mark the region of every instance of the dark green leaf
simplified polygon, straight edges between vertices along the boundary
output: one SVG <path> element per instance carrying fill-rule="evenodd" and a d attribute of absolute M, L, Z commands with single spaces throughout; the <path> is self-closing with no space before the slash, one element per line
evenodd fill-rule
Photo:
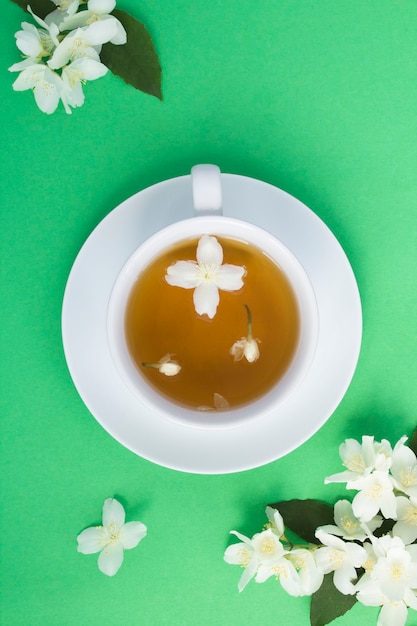
<path fill-rule="evenodd" d="M 396 521 L 392 519 L 383 519 L 383 524 L 372 533 L 377 537 L 381 537 L 384 535 L 389 533 L 392 529 Z"/>
<path fill-rule="evenodd" d="M 154 96 L 162 100 L 161 83 L 161 69 L 157 53 L 150 36 L 144 25 L 128 14 L 123 11 L 116 9 L 112 13 L 123 25 L 127 33 L 127 44 L 117 46 L 110 43 L 104 45 L 100 56 L 102 61 L 112 72 L 137 89 Z"/>
<path fill-rule="evenodd" d="M 34 14 L 43 19 L 46 15 L 56 9 L 56 6 L 49 0 L 11 0 L 14 2 L 26 11 L 29 4 Z"/>
<path fill-rule="evenodd" d="M 416 455 L 417 457 L 417 428 L 416 428 L 411 438 L 407 443 L 407 444 L 413 451 Z"/>
<path fill-rule="evenodd" d="M 333 508 L 327 504 L 310 499 L 304 500 L 294 500 L 278 502 L 268 506 L 278 509 L 284 520 L 284 525 L 297 535 L 302 539 L 310 543 L 319 543 L 315 536 L 315 532 L 318 526 L 329 524 L 334 524 Z"/>
<path fill-rule="evenodd" d="M 310 620 L 311 626 L 325 626 L 338 617 L 346 613 L 356 602 L 356 597 L 353 595 L 344 595 L 336 589 L 333 583 L 333 572 L 324 576 L 323 582 L 320 588 L 312 596 L 310 611 Z"/>

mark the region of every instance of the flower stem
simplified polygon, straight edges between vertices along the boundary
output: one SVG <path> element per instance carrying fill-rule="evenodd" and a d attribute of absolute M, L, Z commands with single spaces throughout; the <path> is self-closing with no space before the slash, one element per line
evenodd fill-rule
<path fill-rule="evenodd" d="M 246 304 L 244 304 L 247 314 L 247 324 L 248 332 L 247 337 L 250 342 L 253 338 L 252 333 L 252 315 L 249 306 Z"/>
<path fill-rule="evenodd" d="M 160 369 L 161 365 L 161 363 L 154 363 L 146 362 L 142 362 L 141 364 L 142 366 L 151 368 Z"/>

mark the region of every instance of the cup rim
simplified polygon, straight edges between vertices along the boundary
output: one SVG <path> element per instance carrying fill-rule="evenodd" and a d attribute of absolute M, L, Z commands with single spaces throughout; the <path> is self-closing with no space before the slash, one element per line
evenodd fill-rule
<path fill-rule="evenodd" d="M 277 410 L 297 389 L 306 375 L 313 361 L 317 345 L 319 329 L 318 309 L 314 291 L 307 273 L 301 263 L 286 245 L 268 231 L 247 221 L 221 215 L 198 215 L 172 223 L 156 232 L 138 246 L 121 268 L 112 287 L 107 307 L 106 332 L 109 351 L 117 373 L 131 392 L 152 410 L 167 419 L 192 428 L 218 429 L 238 426 L 247 421 L 256 419 L 266 413 Z M 192 237 L 202 236 L 203 234 L 245 240 L 264 251 L 286 274 L 294 291 L 300 316 L 300 332 L 295 353 L 285 373 L 273 387 L 262 396 L 244 405 L 221 411 L 204 411 L 179 405 L 155 391 L 142 375 L 131 358 L 125 342 L 124 319 L 126 304 L 132 288 L 141 270 L 146 268 L 167 247 Z M 291 276 L 287 275 L 291 267 Z"/>

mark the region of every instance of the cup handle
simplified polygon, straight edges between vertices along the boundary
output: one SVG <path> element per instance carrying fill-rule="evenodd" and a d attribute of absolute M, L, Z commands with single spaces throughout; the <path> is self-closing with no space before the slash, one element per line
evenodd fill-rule
<path fill-rule="evenodd" d="M 203 215 L 222 215 L 222 205 L 221 174 L 219 166 L 208 164 L 200 164 L 192 167 L 191 172 L 193 199 L 194 213 L 196 216 Z"/>

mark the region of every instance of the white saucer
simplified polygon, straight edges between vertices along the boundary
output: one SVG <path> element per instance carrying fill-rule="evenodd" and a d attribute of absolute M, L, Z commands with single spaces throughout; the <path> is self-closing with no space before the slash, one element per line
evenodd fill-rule
<path fill-rule="evenodd" d="M 142 457 L 165 467 L 193 473 L 210 474 L 230 473 L 257 467 L 280 458 L 300 445 L 314 434 L 332 414 L 342 399 L 352 378 L 359 355 L 362 333 L 362 316 L 359 292 L 351 267 L 339 243 L 324 223 L 302 203 L 278 188 L 254 179 L 222 173 L 223 211 L 225 215 L 249 221 L 271 232 L 296 255 L 309 275 L 318 303 L 320 326 L 318 345 L 314 361 L 306 377 L 297 391 L 277 412 L 233 428 L 205 430 L 190 428 L 150 413 L 123 383 L 114 367 L 107 343 L 106 328 L 107 305 L 113 284 L 122 266 L 137 246 L 146 238 L 166 225 L 193 215 L 191 177 L 185 176 L 162 182 L 136 194 L 114 209 L 93 231 L 77 256 L 69 277 L 63 302 L 62 323 L 63 344 L 69 369 L 75 385 L 86 406 L 101 425 L 120 443 Z"/>

